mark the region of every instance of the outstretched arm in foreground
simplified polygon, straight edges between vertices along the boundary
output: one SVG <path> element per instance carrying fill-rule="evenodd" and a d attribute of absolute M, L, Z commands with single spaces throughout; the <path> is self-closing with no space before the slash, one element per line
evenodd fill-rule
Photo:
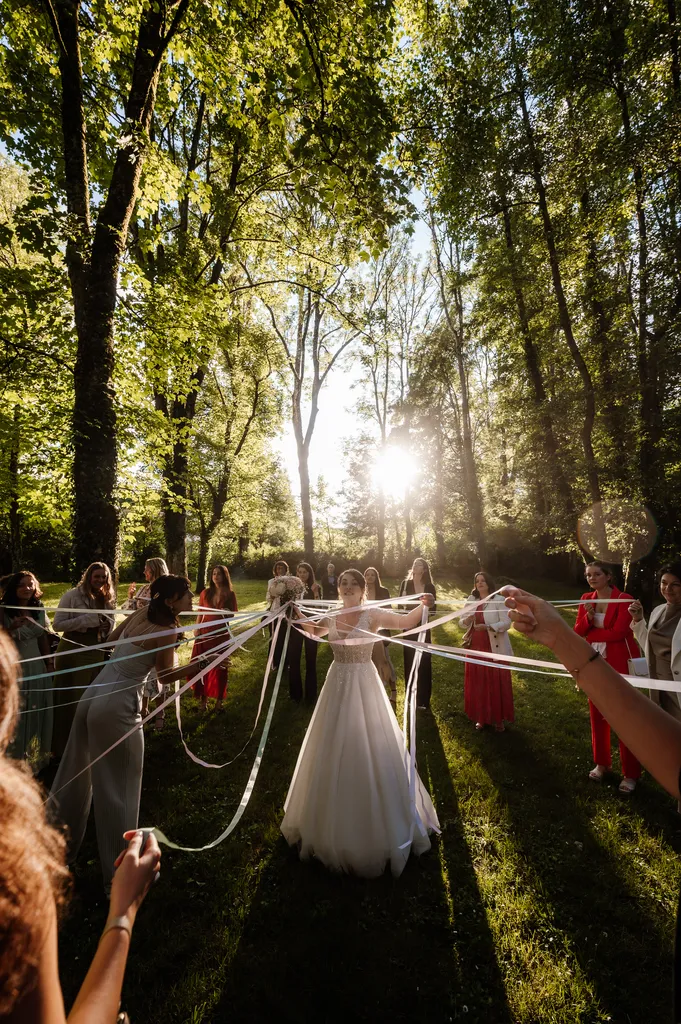
<path fill-rule="evenodd" d="M 681 770 L 681 725 L 599 657 L 592 660 L 593 648 L 570 628 L 554 608 L 535 596 L 514 587 L 504 587 L 503 591 L 514 627 L 551 649 L 562 663 L 576 678 L 579 686 L 596 706 L 622 741 L 670 794 L 679 800 L 679 774 Z"/>
<path fill-rule="evenodd" d="M 116 1019 L 131 935 L 124 927 L 115 927 L 103 934 L 89 970 L 68 1018 L 68 1024 L 109 1024 Z M 57 917 L 53 898 L 49 893 L 45 915 L 45 940 L 34 986 L 15 1008 L 7 1019 L 15 1024 L 67 1024 L 59 979 L 57 951 Z M 109 918 L 127 918 L 131 929 L 138 910 L 159 868 L 161 855 L 155 836 L 149 836 L 145 849 L 141 851 L 142 832 L 132 832 L 124 834 L 131 842 L 119 858 L 112 885 Z"/>

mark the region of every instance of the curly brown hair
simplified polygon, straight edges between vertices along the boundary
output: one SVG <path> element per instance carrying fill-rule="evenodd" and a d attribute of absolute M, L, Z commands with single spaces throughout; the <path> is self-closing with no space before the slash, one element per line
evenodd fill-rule
<path fill-rule="evenodd" d="M 64 903 L 69 875 L 65 861 L 65 838 L 47 823 L 41 790 L 26 767 L 10 761 L 4 754 L 15 729 L 18 698 L 16 649 L 6 633 L 0 629 L 0 819 L 2 826 L 0 833 L 0 1017 L 10 1012 L 18 1000 L 30 989 L 45 941 L 45 910 L 51 899 L 58 907 Z"/>

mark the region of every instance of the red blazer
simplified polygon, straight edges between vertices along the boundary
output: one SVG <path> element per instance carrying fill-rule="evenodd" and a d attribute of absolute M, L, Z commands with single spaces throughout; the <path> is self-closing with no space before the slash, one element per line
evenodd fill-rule
<path fill-rule="evenodd" d="M 607 605 L 603 628 L 596 628 L 589 623 L 586 612 L 586 605 L 580 604 L 574 630 L 590 643 L 606 642 L 605 660 L 620 673 L 628 674 L 628 658 L 641 657 L 640 650 L 631 630 L 631 618 L 628 611 L 628 603 Z M 630 602 L 634 599 L 626 593 L 619 591 L 617 587 L 612 587 L 611 598 L 624 598 Z M 597 592 L 582 594 L 582 600 L 590 600 L 597 601 Z"/>

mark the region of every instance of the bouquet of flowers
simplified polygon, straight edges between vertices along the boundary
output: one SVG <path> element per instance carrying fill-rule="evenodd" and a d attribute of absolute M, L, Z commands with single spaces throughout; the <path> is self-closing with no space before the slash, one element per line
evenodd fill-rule
<path fill-rule="evenodd" d="M 281 607 L 289 602 L 298 600 L 303 596 L 305 589 L 303 582 L 296 576 L 284 575 L 277 578 L 272 586 L 272 593 L 279 598 Z"/>

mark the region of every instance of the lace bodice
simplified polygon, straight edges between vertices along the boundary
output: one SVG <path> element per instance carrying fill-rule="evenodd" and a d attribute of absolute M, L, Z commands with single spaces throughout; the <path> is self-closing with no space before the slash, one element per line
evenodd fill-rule
<path fill-rule="evenodd" d="M 369 622 L 370 611 L 368 609 L 361 613 L 356 626 L 350 629 L 344 628 L 342 624 L 339 631 L 336 617 L 329 618 L 329 631 L 328 635 L 331 642 L 334 660 L 340 663 L 367 663 L 371 661 L 373 644 L 363 631 L 371 629 Z M 340 640 L 365 638 L 366 643 L 342 644 L 334 642 Z"/>

